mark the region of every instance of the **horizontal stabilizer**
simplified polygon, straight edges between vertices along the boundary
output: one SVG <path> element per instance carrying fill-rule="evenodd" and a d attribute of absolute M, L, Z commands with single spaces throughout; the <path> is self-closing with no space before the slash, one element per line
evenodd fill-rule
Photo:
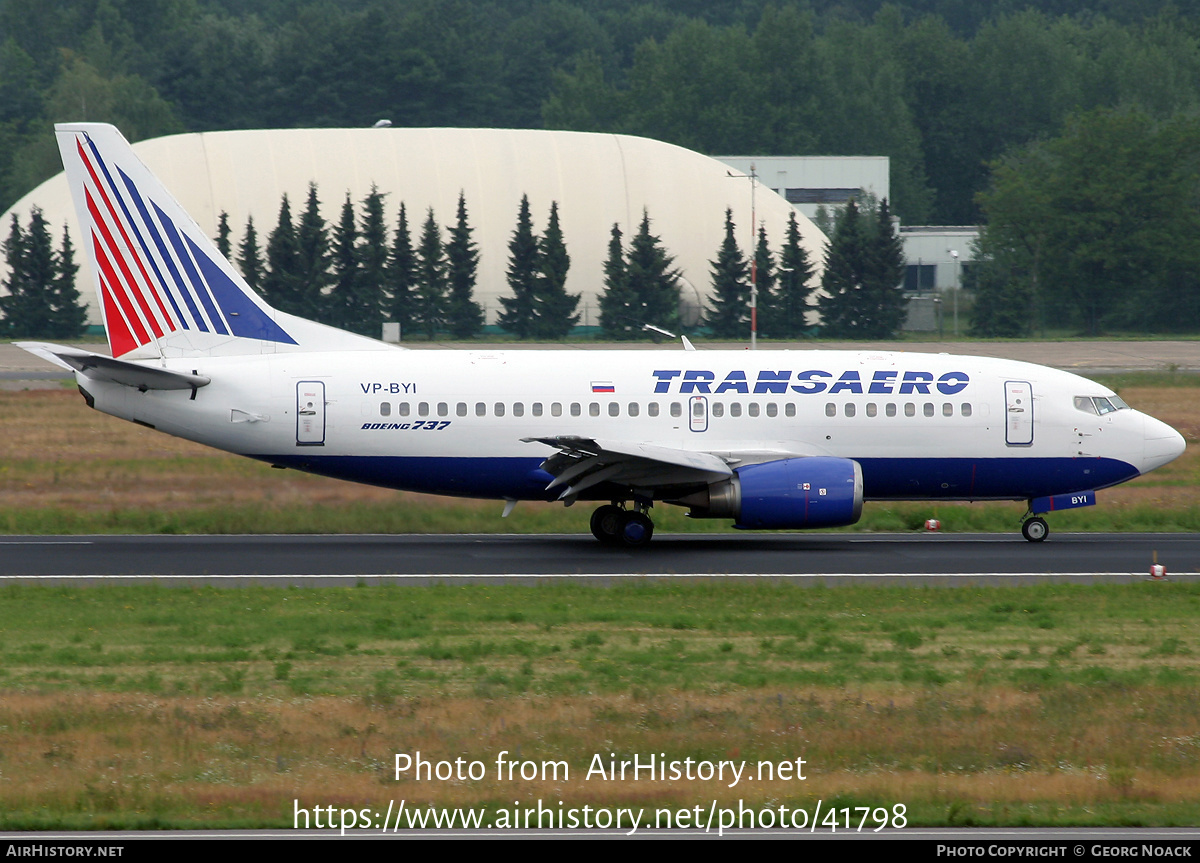
<path fill-rule="evenodd" d="M 47 343 L 29 342 L 16 342 L 17 346 L 63 368 L 77 371 L 92 379 L 109 381 L 141 390 L 187 390 L 202 387 L 210 383 L 210 378 L 202 375 L 184 373 L 109 357 L 74 348 Z"/>

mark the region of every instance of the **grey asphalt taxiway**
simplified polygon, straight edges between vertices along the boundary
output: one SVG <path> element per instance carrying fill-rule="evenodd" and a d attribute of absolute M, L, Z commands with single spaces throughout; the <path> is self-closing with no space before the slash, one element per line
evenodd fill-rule
<path fill-rule="evenodd" d="M 167 583 L 251 583 L 320 585 L 382 580 L 417 584 L 448 580 L 526 582 L 565 577 L 605 583 L 632 577 L 766 577 L 794 579 L 813 584 L 863 583 L 924 584 L 1010 584 L 1039 582 L 1118 583 L 1149 579 L 1152 562 L 1162 563 L 1171 581 L 1200 577 L 1200 534 L 1055 534 L 1043 543 L 1028 543 L 1015 534 L 793 534 L 761 535 L 713 534 L 657 535 L 649 548 L 634 551 L 609 548 L 584 535 L 328 536 L 10 536 L 0 538 L 0 582 L 29 581 L 60 583 L 157 579 Z"/>

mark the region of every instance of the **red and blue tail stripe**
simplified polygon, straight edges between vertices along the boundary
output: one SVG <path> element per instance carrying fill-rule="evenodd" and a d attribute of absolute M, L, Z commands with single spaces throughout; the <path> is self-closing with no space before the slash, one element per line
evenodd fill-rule
<path fill-rule="evenodd" d="M 274 320 L 270 309 L 255 298 L 216 258 L 205 236 L 193 237 L 197 230 L 190 219 L 177 223 L 158 202 L 142 194 L 135 183 L 120 165 L 114 165 L 120 184 L 87 132 L 76 135 L 75 149 L 86 171 L 83 183 L 106 327 L 114 356 L 119 356 L 180 330 L 297 344 Z"/>

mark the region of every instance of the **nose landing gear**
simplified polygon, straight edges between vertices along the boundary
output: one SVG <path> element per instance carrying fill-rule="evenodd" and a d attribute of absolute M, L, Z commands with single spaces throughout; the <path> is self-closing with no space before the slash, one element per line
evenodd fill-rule
<path fill-rule="evenodd" d="M 625 509 L 623 505 L 615 502 L 597 508 L 591 518 L 591 530 L 594 536 L 604 544 L 618 547 L 635 548 L 647 546 L 653 536 L 654 526 L 652 521 L 645 511 L 648 507 L 639 506 L 633 510 Z"/>
<path fill-rule="evenodd" d="M 1032 542 L 1041 542 L 1048 536 L 1049 530 L 1047 522 L 1042 518 L 1038 516 L 1034 516 L 1024 521 L 1021 528 L 1021 533 L 1026 540 Z"/>

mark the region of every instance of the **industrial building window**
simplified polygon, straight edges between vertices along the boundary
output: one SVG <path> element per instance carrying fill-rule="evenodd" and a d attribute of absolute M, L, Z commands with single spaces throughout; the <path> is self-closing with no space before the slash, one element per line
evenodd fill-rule
<path fill-rule="evenodd" d="M 937 264 L 911 264 L 906 266 L 904 285 L 904 290 L 908 292 L 932 292 L 936 287 L 936 278 Z"/>

